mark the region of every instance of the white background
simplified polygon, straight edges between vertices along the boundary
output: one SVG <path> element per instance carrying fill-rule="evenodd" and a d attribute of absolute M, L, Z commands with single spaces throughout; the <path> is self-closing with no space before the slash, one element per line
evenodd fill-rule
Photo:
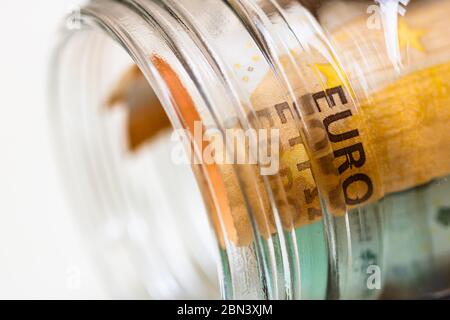
<path fill-rule="evenodd" d="M 63 194 L 51 144 L 46 96 L 47 70 L 50 64 L 49 54 L 55 39 L 55 31 L 65 14 L 73 9 L 81 1 L 71 0 L 0 0 L 0 201 L 0 298 L 33 298 L 42 299 L 55 298 L 59 299 L 76 298 L 107 298 L 100 284 L 88 257 Z"/>

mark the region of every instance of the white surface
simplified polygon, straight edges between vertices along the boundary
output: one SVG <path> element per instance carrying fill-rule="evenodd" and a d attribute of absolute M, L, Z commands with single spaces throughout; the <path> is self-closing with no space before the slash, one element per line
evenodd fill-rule
<path fill-rule="evenodd" d="M 54 40 L 55 30 L 62 17 L 81 1 L 74 0 L 1 0 L 0 5 L 0 37 L 1 41 L 0 62 L 0 298 L 35 298 L 40 299 L 55 298 L 59 299 L 74 298 L 105 298 L 106 296 L 95 274 L 79 236 L 64 196 L 53 156 L 47 115 L 48 109 L 46 101 L 46 73 L 49 63 L 48 55 Z"/>

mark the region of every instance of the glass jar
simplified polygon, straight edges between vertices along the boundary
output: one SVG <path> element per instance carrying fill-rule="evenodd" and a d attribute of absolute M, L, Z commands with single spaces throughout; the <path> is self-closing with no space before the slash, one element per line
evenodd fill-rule
<path fill-rule="evenodd" d="M 256 299 L 347 299 L 437 297 L 450 288 L 450 135 L 450 39 L 444 32 L 449 29 L 450 0 L 394 1 L 204 0 L 95 0 L 83 7 L 63 28 L 55 56 L 51 82 L 53 123 L 69 192 L 90 246 L 114 297 L 197 298 Z"/>

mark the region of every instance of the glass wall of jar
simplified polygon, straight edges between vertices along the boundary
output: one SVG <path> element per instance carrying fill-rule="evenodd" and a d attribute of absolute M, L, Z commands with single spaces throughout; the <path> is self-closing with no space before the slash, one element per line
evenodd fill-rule
<path fill-rule="evenodd" d="M 52 81 L 52 112 L 64 171 L 83 229 L 115 296 L 148 296 L 152 298 L 216 298 L 219 291 L 226 299 L 297 299 L 402 298 L 438 296 L 450 288 L 450 180 L 450 137 L 448 127 L 450 120 L 450 39 L 443 31 L 449 29 L 450 0 L 404 2 L 390 1 L 203 0 L 98 0 L 89 2 L 63 29 L 55 56 Z M 219 266 L 219 282 L 214 278 L 215 264 Z M 208 234 L 207 219 L 214 233 Z"/>

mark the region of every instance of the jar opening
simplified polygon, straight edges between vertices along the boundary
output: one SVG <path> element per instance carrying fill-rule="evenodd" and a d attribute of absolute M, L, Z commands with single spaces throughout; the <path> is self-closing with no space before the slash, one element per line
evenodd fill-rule
<path fill-rule="evenodd" d="M 83 232 L 87 234 L 91 251 L 102 268 L 99 272 L 107 279 L 107 284 L 115 297 L 164 299 L 176 297 L 181 299 L 204 298 L 218 298 L 220 293 L 217 276 L 217 263 L 220 259 L 209 226 L 204 200 L 190 165 L 175 164 L 173 160 L 174 140 L 174 129 L 152 87 L 126 51 L 97 25 L 81 24 L 82 29 L 65 36 L 65 42 L 58 52 L 53 82 L 54 88 L 59 94 L 52 103 L 57 107 L 59 142 L 59 147 L 63 148 L 62 156 L 72 193 L 77 195 L 74 200 L 78 203 L 76 212 Z M 86 88 L 81 92 L 75 89 L 81 87 Z M 91 17 L 84 14 L 83 19 Z"/>

